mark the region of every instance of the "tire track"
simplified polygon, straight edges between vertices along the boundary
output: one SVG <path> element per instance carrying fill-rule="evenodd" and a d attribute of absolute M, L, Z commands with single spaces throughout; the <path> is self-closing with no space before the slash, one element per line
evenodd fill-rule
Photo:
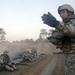
<path fill-rule="evenodd" d="M 57 63 L 57 59 L 58 57 L 56 54 L 50 63 L 49 61 L 49 63 L 40 75 L 53 75 L 53 72 L 55 67 Z"/>

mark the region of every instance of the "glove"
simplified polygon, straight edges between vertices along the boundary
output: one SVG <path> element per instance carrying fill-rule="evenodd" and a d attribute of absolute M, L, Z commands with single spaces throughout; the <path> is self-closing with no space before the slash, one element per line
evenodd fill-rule
<path fill-rule="evenodd" d="M 56 19 L 52 14 L 48 12 L 48 14 L 43 14 L 42 19 L 43 23 L 48 25 L 52 27 L 54 27 L 58 24 L 60 23 L 56 20 Z"/>

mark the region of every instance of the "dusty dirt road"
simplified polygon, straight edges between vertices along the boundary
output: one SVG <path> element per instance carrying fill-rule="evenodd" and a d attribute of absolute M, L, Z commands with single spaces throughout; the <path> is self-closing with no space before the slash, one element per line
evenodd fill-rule
<path fill-rule="evenodd" d="M 65 75 L 64 70 L 64 55 L 62 54 L 58 54 L 58 56 L 57 63 L 53 72 L 53 75 Z"/>
<path fill-rule="evenodd" d="M 48 55 L 44 57 L 39 58 L 38 60 L 32 62 L 27 63 L 28 65 L 17 65 L 17 66 L 19 68 L 17 71 L 11 72 L 5 70 L 5 71 L 4 70 L 0 72 L 0 75 L 42 75 L 42 71 L 44 73 L 44 75 L 47 75 L 44 72 L 45 69 L 47 69 L 47 67 L 49 67 L 49 66 L 47 66 L 53 60 L 53 58 L 57 56 L 57 58 L 56 59 L 54 59 L 54 61 L 57 60 L 57 62 L 55 62 L 56 64 L 53 70 L 52 70 L 52 75 L 64 75 L 64 68 L 62 64 L 63 64 L 63 56 L 62 55 Z M 26 62 L 22 63 L 25 64 Z M 54 66 L 54 65 L 51 66 L 51 67 Z M 53 64 L 53 61 L 52 64 Z M 51 68 L 52 69 L 52 68 Z"/>

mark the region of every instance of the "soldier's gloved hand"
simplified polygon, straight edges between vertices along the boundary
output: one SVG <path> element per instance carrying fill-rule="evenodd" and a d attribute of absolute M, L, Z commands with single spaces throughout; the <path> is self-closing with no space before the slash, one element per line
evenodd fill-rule
<path fill-rule="evenodd" d="M 49 14 L 43 14 L 42 19 L 43 23 L 48 25 L 52 27 L 55 27 L 58 23 L 59 25 L 59 23 L 53 15 L 49 12 L 47 13 Z"/>

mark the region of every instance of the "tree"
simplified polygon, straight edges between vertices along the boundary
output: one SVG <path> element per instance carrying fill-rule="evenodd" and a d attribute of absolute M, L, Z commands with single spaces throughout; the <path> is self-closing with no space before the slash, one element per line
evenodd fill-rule
<path fill-rule="evenodd" d="M 42 29 L 41 28 L 39 37 L 45 39 L 47 37 L 47 33 L 46 29 Z"/>
<path fill-rule="evenodd" d="M 3 28 L 0 28 L 0 40 L 1 42 L 5 40 L 5 37 L 6 33 Z"/>

